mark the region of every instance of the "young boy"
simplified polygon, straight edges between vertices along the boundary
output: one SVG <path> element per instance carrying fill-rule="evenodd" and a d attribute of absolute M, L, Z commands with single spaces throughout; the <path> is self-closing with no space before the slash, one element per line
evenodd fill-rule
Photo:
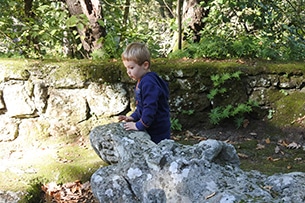
<path fill-rule="evenodd" d="M 169 98 L 169 92 L 167 83 L 161 79 L 158 75 L 150 70 L 150 52 L 144 44 L 140 43 L 130 43 L 122 54 L 122 59 L 123 63 L 126 68 L 128 76 L 137 82 L 135 89 L 136 109 L 130 116 L 120 115 L 119 117 L 119 121 L 126 121 L 123 127 L 127 130 L 134 130 L 147 131 L 153 142 L 158 143 L 162 140 L 170 138 L 170 117 L 168 100 Z"/>

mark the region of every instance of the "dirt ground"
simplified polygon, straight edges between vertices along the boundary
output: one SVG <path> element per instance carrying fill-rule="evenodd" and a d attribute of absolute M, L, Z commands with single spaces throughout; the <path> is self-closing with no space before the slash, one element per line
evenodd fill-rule
<path fill-rule="evenodd" d="M 241 162 L 241 169 L 246 170 L 244 171 L 256 170 L 269 175 L 276 173 L 287 173 L 296 171 L 305 172 L 305 127 L 298 127 L 288 126 L 281 128 L 276 127 L 263 120 L 250 119 L 245 121 L 244 127 L 236 128 L 233 122 L 229 121 L 213 128 L 209 129 L 204 129 L 196 128 L 172 133 L 172 139 L 173 139 L 184 144 L 196 144 L 202 140 L 213 139 L 224 141 L 234 145 Z"/>
<path fill-rule="evenodd" d="M 223 141 L 229 140 L 235 142 L 240 142 L 244 141 L 248 139 L 255 139 L 259 140 L 268 138 L 274 141 L 278 141 L 280 139 L 284 139 L 290 142 L 294 142 L 298 143 L 302 145 L 305 144 L 305 128 L 299 127 L 295 127 L 289 126 L 280 128 L 273 126 L 267 122 L 262 120 L 248 119 L 244 122 L 246 123 L 243 127 L 237 128 L 234 124 L 229 122 L 221 124 L 220 126 L 215 126 L 215 128 L 209 129 L 193 129 L 194 133 L 198 135 L 206 138 L 215 139 Z"/>

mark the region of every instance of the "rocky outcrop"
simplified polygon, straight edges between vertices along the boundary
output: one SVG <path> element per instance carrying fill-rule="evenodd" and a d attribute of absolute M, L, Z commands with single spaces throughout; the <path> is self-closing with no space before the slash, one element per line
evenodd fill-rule
<path fill-rule="evenodd" d="M 90 140 L 93 148 L 100 157 L 110 165 L 101 168 L 94 173 L 91 179 L 91 184 L 92 190 L 95 196 L 100 202 L 135 203 L 141 202 L 148 203 L 156 202 L 161 203 L 175 203 L 179 202 L 187 203 L 220 202 L 224 203 L 237 202 L 302 202 L 305 198 L 305 173 L 277 174 L 269 177 L 256 171 L 248 172 L 242 171 L 239 167 L 239 159 L 233 146 L 227 143 L 215 140 L 206 140 L 192 146 L 183 145 L 171 140 L 166 140 L 162 141 L 157 145 L 152 142 L 148 134 L 144 132 L 132 131 L 125 131 L 120 123 L 114 123 L 94 128 L 90 134 Z"/>

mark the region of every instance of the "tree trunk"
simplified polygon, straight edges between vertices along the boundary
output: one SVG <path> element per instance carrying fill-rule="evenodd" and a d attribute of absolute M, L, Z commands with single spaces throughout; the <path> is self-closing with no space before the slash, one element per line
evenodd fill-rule
<path fill-rule="evenodd" d="M 201 37 L 200 32 L 204 26 L 204 23 L 202 22 L 203 18 L 208 16 L 209 12 L 209 10 L 205 10 L 203 6 L 200 5 L 200 3 L 204 2 L 204 4 L 208 4 L 211 0 L 185 0 L 183 6 L 182 22 L 183 21 L 188 22 L 187 26 L 192 30 L 194 36 L 193 37 L 193 41 L 195 42 L 199 42 Z"/>
<path fill-rule="evenodd" d="M 90 57 L 90 53 L 102 47 L 102 43 L 99 39 L 106 36 L 106 32 L 105 28 L 101 26 L 98 22 L 98 20 L 102 20 L 103 19 L 103 15 L 101 5 L 98 0 L 66 0 L 66 3 L 68 7 L 70 14 L 78 16 L 82 14 L 85 14 L 89 21 L 89 25 L 84 25 L 84 26 L 83 30 L 78 28 L 78 32 L 84 49 L 86 51 L 85 55 L 88 59 Z"/>
<path fill-rule="evenodd" d="M 123 25 L 124 27 L 127 23 L 128 18 L 130 9 L 130 0 L 126 0 L 125 5 L 123 17 Z"/>
<path fill-rule="evenodd" d="M 24 0 L 24 9 L 26 17 L 34 17 L 34 13 L 32 12 L 33 0 Z"/>
<path fill-rule="evenodd" d="M 178 29 L 178 49 L 181 50 L 182 48 L 182 19 L 181 12 L 182 2 L 183 4 L 182 0 L 178 0 L 177 3 L 177 13 Z"/>
<path fill-rule="evenodd" d="M 35 17 L 35 13 L 33 11 L 33 0 L 24 0 L 24 10 L 26 19 L 25 19 L 28 23 L 32 17 L 33 20 Z M 34 37 L 30 35 L 26 37 L 27 41 L 27 47 L 31 47 L 31 45 L 34 49 L 36 54 L 39 55 L 40 55 L 40 51 L 39 40 L 37 37 Z"/>

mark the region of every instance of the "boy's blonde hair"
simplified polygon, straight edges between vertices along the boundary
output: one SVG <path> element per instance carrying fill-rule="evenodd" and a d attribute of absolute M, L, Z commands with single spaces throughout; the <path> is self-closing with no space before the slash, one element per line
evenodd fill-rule
<path fill-rule="evenodd" d="M 148 61 L 150 66 L 150 53 L 148 49 L 145 44 L 137 42 L 135 42 L 130 44 L 129 44 L 124 51 L 121 56 L 122 58 L 122 60 L 130 61 L 134 61 L 136 64 L 141 65 L 146 61 Z"/>

